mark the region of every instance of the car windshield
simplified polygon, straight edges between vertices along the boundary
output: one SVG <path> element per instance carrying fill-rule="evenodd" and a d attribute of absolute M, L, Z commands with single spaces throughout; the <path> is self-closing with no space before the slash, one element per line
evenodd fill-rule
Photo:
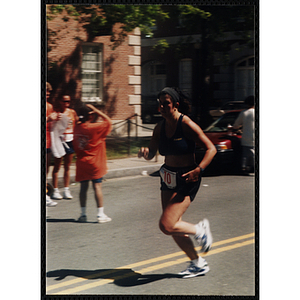
<path fill-rule="evenodd" d="M 230 112 L 225 114 L 215 121 L 208 127 L 203 131 L 210 132 L 226 132 L 228 129 L 228 125 L 233 125 L 234 122 L 238 116 L 240 112 L 238 111 L 234 112 Z"/>

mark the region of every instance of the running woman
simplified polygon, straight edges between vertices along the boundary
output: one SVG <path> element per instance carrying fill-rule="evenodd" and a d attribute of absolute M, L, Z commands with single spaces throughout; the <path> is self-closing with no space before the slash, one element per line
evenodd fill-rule
<path fill-rule="evenodd" d="M 143 146 L 138 153 L 138 157 L 143 157 L 147 160 L 151 160 L 156 154 L 158 149 L 161 155 L 165 156 L 165 161 L 160 170 L 161 184 L 161 188 L 162 213 L 159 224 L 161 231 L 167 235 L 171 235 L 174 240 L 190 259 L 190 264 L 187 269 L 179 273 L 184 278 L 188 278 L 193 277 L 207 273 L 209 269 L 208 265 L 205 259 L 198 255 L 194 247 L 193 241 L 190 237 L 191 234 L 202 248 L 200 252 L 208 252 L 212 244 L 212 236 L 209 223 L 207 219 L 202 220 L 197 224 L 193 224 L 183 221 L 182 217 L 184 213 L 193 201 L 200 186 L 202 172 L 209 165 L 216 153 L 216 148 L 203 132 L 201 128 L 186 115 L 191 108 L 186 96 L 179 89 L 166 87 L 158 94 L 159 105 L 159 109 L 164 119 L 156 125 L 149 146 L 145 148 Z M 195 159 L 195 143 L 204 144 L 207 150 L 201 162 L 197 165 Z"/>

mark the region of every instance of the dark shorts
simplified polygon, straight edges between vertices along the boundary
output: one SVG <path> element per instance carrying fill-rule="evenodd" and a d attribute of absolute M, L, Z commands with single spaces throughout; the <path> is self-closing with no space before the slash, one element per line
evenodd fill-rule
<path fill-rule="evenodd" d="M 68 142 L 64 142 L 69 146 L 67 148 L 63 142 L 63 145 L 66 152 L 66 154 L 73 154 L 75 152 L 74 149 L 72 141 Z"/>
<path fill-rule="evenodd" d="M 199 178 L 197 182 L 191 182 L 187 183 L 185 179 L 186 178 L 182 178 L 182 175 L 196 168 L 197 164 L 189 167 L 171 167 L 165 165 L 165 164 L 161 167 L 160 171 L 163 168 L 174 173 L 175 173 L 176 181 L 176 186 L 174 187 L 168 187 L 166 183 L 164 181 L 162 177 L 163 176 L 161 172 L 160 173 L 160 177 L 161 185 L 160 190 L 164 191 L 168 190 L 176 192 L 181 195 L 186 196 L 190 196 L 191 201 L 193 201 L 200 187 L 201 180 L 201 176 L 199 176 Z"/>
<path fill-rule="evenodd" d="M 100 178 L 98 179 L 92 179 L 91 181 L 94 183 L 102 183 L 103 179 L 104 178 Z M 89 182 L 91 180 L 83 180 L 85 181 L 81 181 L 81 183 Z"/>
<path fill-rule="evenodd" d="M 246 168 L 247 166 L 254 167 L 254 163 L 255 151 L 254 147 L 244 146 L 242 146 L 242 168 Z"/>

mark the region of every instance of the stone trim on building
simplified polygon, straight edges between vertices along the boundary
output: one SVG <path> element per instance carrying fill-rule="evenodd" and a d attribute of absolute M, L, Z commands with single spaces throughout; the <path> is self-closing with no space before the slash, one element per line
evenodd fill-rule
<path fill-rule="evenodd" d="M 138 116 L 137 120 L 140 125 L 142 122 L 141 117 L 141 33 L 139 28 L 135 28 L 132 34 L 128 35 L 128 45 L 133 47 L 133 55 L 128 55 L 129 65 L 133 67 L 133 75 L 128 75 L 128 80 L 129 84 L 133 86 L 133 94 L 128 95 L 129 105 L 133 105 L 135 112 Z"/>

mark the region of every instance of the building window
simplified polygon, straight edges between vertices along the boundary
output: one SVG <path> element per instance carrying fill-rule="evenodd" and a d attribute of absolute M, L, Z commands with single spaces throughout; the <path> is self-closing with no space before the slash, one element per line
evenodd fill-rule
<path fill-rule="evenodd" d="M 82 84 L 82 102 L 102 102 L 103 98 L 103 81 L 102 58 L 102 45 L 98 44 L 82 44 L 82 62 L 81 66 Z"/>
<path fill-rule="evenodd" d="M 189 93 L 191 96 L 192 88 L 192 60 L 190 59 L 183 59 L 180 61 L 179 68 L 179 88 L 183 91 Z"/>
<path fill-rule="evenodd" d="M 156 95 L 165 87 L 166 83 L 166 65 L 158 62 L 149 62 L 142 67 L 142 94 L 145 96 L 149 96 Z"/>
<path fill-rule="evenodd" d="M 247 58 L 242 60 L 235 64 L 235 100 L 240 101 L 244 101 L 244 100 L 247 96 L 254 95 L 255 84 L 254 83 L 254 57 L 249 57 Z"/>

